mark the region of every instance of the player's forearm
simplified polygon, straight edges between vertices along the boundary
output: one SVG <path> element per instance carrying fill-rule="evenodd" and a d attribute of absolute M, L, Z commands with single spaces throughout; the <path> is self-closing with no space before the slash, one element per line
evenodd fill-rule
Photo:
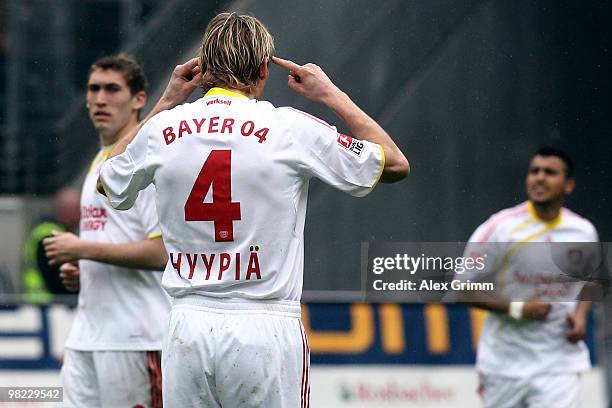
<path fill-rule="evenodd" d="M 134 128 L 125 136 L 118 141 L 113 147 L 109 153 L 107 159 L 109 159 L 120 154 L 124 152 L 131 141 L 135 138 L 139 131 L 146 122 L 151 118 L 157 114 L 167 109 L 166 105 L 160 100 L 144 119 Z"/>
<path fill-rule="evenodd" d="M 384 129 L 353 102 L 347 94 L 337 89 L 325 96 L 321 101 L 327 106 L 345 123 L 354 137 L 381 145 L 385 154 L 385 167 L 381 178 L 381 182 L 393 182 L 398 181 L 404 178 L 409 174 L 410 168 L 408 161 L 404 155 Z"/>
<path fill-rule="evenodd" d="M 117 141 L 109 153 L 107 159 L 114 157 L 124 152 L 129 144 L 134 138 L 138 132 L 142 125 L 136 127 L 125 136 Z"/>
<path fill-rule="evenodd" d="M 579 301 L 576 306 L 575 313 L 583 315 L 581 316 L 586 316 L 588 313 L 592 305 L 592 301 Z"/>
<path fill-rule="evenodd" d="M 124 152 L 129 144 L 134 138 L 142 126 L 151 118 L 157 114 L 165 110 L 171 109 L 185 101 L 197 87 L 201 85 L 202 77 L 198 63 L 198 58 L 194 58 L 181 65 L 177 65 L 173 71 L 171 78 L 164 92 L 154 107 L 135 129 L 115 144 L 108 157 L 111 158 Z"/>
<path fill-rule="evenodd" d="M 168 257 L 161 237 L 152 239 L 129 243 L 116 244 L 87 241 L 83 241 L 83 246 L 81 250 L 81 259 L 87 259 L 99 262 L 135 269 L 158 270 L 164 270 Z"/>

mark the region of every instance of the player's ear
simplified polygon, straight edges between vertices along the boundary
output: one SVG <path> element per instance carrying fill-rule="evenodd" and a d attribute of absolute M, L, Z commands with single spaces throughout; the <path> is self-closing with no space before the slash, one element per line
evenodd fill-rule
<path fill-rule="evenodd" d="M 143 108 L 146 103 L 147 97 L 146 93 L 143 91 L 139 91 L 133 97 L 134 101 L 134 105 L 133 107 L 135 110 L 139 110 Z"/>
<path fill-rule="evenodd" d="M 566 195 L 568 195 L 572 193 L 575 188 L 576 182 L 575 184 L 575 179 L 571 178 L 569 178 L 566 182 L 565 184 L 564 191 Z"/>
<path fill-rule="evenodd" d="M 261 80 L 265 80 L 268 78 L 269 74 L 269 68 L 270 58 L 266 56 L 264 60 L 261 64 L 259 68 L 259 79 Z"/>

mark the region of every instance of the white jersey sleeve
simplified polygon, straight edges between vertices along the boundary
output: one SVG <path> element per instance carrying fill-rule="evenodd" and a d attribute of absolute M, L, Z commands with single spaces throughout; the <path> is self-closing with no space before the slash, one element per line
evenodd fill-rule
<path fill-rule="evenodd" d="M 292 130 L 290 134 L 297 159 L 296 167 L 298 171 L 308 177 L 316 177 L 333 187 L 355 196 L 361 197 L 367 195 L 376 185 L 382 173 L 385 161 L 383 149 L 380 145 L 363 140 L 359 140 L 339 133 L 336 128 L 317 118 L 299 110 L 287 107 L 278 109 L 289 122 Z"/>
<path fill-rule="evenodd" d="M 485 268 L 473 268 L 461 273 L 456 273 L 455 278 L 464 281 L 470 280 L 475 281 L 485 281 L 500 268 L 503 258 L 503 243 L 497 241 L 495 220 L 491 217 L 477 228 L 470 237 L 465 247 L 463 258 L 480 259 Z"/>
<path fill-rule="evenodd" d="M 139 191 L 145 189 L 153 180 L 151 172 L 146 169 L 148 150 L 149 130 L 155 121 L 156 117 L 152 117 L 141 129 L 123 153 L 108 160 L 103 164 L 100 173 L 100 179 L 109 201 L 112 207 L 121 210 L 125 210 L 131 208 L 134 204 L 139 194 Z"/>
<path fill-rule="evenodd" d="M 148 239 L 156 238 L 161 236 L 161 230 L 155 206 L 155 191 L 154 186 L 150 185 L 140 192 L 140 198 L 135 203 L 133 207 L 138 214 L 139 214 L 142 225 L 142 229 L 147 235 Z"/>

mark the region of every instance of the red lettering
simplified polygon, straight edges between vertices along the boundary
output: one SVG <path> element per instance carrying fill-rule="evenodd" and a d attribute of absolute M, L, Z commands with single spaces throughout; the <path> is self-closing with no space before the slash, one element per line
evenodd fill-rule
<path fill-rule="evenodd" d="M 255 125 L 253 121 L 247 121 L 242 125 L 241 130 L 242 135 L 246 137 L 251 135 L 252 131 L 253 133 L 254 127 Z M 248 129 L 247 127 L 248 125 Z"/>
<path fill-rule="evenodd" d="M 163 134 L 165 141 L 167 145 L 171 144 L 176 138 L 176 136 L 173 132 L 173 128 L 172 127 L 168 127 L 163 130 Z"/>
<path fill-rule="evenodd" d="M 206 270 L 206 275 L 205 279 L 209 281 L 212 265 L 216 254 L 212 254 L 211 253 L 209 261 L 207 258 L 205 254 L 201 254 L 201 257 L 204 263 Z"/>
<path fill-rule="evenodd" d="M 189 267 L 190 269 L 188 279 L 192 279 L 197 261 L 197 254 L 194 254 L 193 259 L 192 258 L 190 254 L 186 254 L 186 256 L 188 260 Z"/>
<path fill-rule="evenodd" d="M 178 137 L 181 138 L 184 131 L 185 133 L 191 134 L 192 132 L 186 120 L 182 120 L 180 123 L 179 132 Z"/>
<path fill-rule="evenodd" d="M 227 118 L 223 120 L 222 128 L 221 129 L 221 133 L 225 133 L 225 129 L 228 129 L 228 133 L 232 133 L 232 127 L 235 121 L 235 120 L 231 118 Z"/>
<path fill-rule="evenodd" d="M 208 133 L 218 133 L 218 124 L 219 116 L 210 118 L 209 123 L 209 128 Z"/>
<path fill-rule="evenodd" d="M 204 118 L 200 119 L 202 120 L 198 122 L 198 120 L 194 118 L 195 119 L 192 119 L 196 126 L 196 133 L 200 133 L 201 132 L 201 128 L 204 123 L 206 119 Z"/>
<path fill-rule="evenodd" d="M 255 136 L 259 139 L 259 143 L 263 143 L 266 139 L 266 135 L 268 134 L 269 130 L 268 128 L 263 128 L 255 132 Z"/>
<path fill-rule="evenodd" d="M 181 261 L 182 253 L 178 253 L 178 258 L 176 262 L 174 259 L 174 253 L 171 252 L 170 255 L 170 261 L 173 267 L 176 271 L 179 276 L 181 276 L 180 271 Z"/>
<path fill-rule="evenodd" d="M 223 272 L 230 268 L 230 264 L 231 258 L 229 254 L 227 253 L 221 253 L 220 256 L 220 262 L 219 269 L 218 280 L 222 279 Z"/>
<path fill-rule="evenodd" d="M 81 223 L 81 230 L 84 231 L 93 231 L 104 230 L 105 228 L 105 224 L 108 222 L 104 220 L 97 220 L 95 221 L 85 221 Z"/>
<path fill-rule="evenodd" d="M 235 280 L 240 280 L 240 259 L 241 255 L 240 253 L 236 253 L 236 263 L 235 276 Z"/>
<path fill-rule="evenodd" d="M 250 255 L 249 259 L 249 263 L 246 276 L 246 280 L 250 280 L 250 278 L 251 274 L 255 273 L 257 277 L 257 279 L 261 279 L 260 268 L 258 259 L 257 252 L 251 252 Z"/>

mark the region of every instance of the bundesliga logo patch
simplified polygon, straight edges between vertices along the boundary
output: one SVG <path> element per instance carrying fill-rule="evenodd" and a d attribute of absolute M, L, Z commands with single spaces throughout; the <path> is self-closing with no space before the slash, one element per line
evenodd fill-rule
<path fill-rule="evenodd" d="M 343 134 L 339 134 L 337 141 L 340 145 L 349 151 L 359 157 L 364 147 L 364 143 L 358 140 L 355 140 L 351 137 Z"/>

